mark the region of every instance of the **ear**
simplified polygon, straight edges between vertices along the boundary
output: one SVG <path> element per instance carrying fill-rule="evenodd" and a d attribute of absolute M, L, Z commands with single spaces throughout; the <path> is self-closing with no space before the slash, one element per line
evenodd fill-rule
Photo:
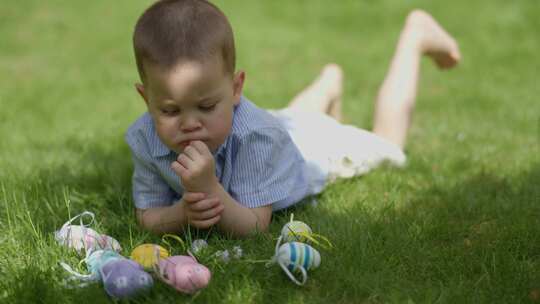
<path fill-rule="evenodd" d="M 145 102 L 148 107 L 148 99 L 145 92 L 144 85 L 136 82 L 135 87 L 137 91 L 141 96 Z"/>
<path fill-rule="evenodd" d="M 245 79 L 245 73 L 243 70 L 239 70 L 234 76 L 233 81 L 233 89 L 234 105 L 238 105 L 240 103 L 240 99 L 243 91 L 243 87 Z"/>

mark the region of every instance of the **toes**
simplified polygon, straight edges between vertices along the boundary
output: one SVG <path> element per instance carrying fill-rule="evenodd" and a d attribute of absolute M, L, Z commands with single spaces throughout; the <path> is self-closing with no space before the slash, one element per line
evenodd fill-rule
<path fill-rule="evenodd" d="M 461 54 L 457 46 L 457 43 L 453 51 L 451 51 L 450 56 L 457 62 L 461 61 Z"/>

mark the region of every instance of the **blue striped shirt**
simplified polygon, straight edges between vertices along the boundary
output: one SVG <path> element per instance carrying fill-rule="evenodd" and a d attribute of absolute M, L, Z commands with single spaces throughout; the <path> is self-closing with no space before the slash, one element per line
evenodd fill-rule
<path fill-rule="evenodd" d="M 306 163 L 285 129 L 276 118 L 264 110 L 257 107 L 243 96 L 241 101 L 234 111 L 231 132 L 225 141 L 214 154 L 216 169 L 216 176 L 223 187 L 236 201 L 245 206 L 251 208 L 272 204 L 273 210 L 283 209 L 292 205 L 312 194 L 309 185 Z M 126 140 L 131 149 L 134 166 L 132 183 L 135 206 L 140 209 L 170 205 L 181 198 L 184 192 L 180 179 L 170 167 L 172 162 L 176 160 L 178 154 L 170 150 L 160 141 L 155 130 L 153 121 L 149 113 L 144 113 L 127 131 Z"/>

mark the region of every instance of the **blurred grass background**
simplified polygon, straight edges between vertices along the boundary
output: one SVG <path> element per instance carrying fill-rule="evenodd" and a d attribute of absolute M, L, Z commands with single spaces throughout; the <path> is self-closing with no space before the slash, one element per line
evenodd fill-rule
<path fill-rule="evenodd" d="M 214 1 L 228 15 L 236 34 L 238 67 L 247 71 L 245 95 L 263 108 L 280 108 L 316 76 L 325 62 L 336 62 L 343 66 L 346 75 L 344 109 L 346 122 L 370 129 L 374 97 L 386 71 L 404 19 L 412 8 L 426 9 L 457 39 L 463 55 L 462 65 L 449 72 L 439 72 L 428 59 L 423 60 L 418 102 L 407 148 L 409 163 L 405 170 L 381 169 L 366 176 L 334 184 L 320 197 L 318 206 L 294 209 L 295 217 L 306 222 L 316 231 L 331 238 L 338 250 L 322 252 L 322 267 L 312 272 L 306 286 L 298 289 L 277 267 L 268 269 L 261 264 L 251 264 L 241 260 L 224 265 L 202 258 L 210 264 L 214 275 L 211 286 L 195 298 L 180 295 L 160 283 L 139 302 L 222 303 L 253 302 L 322 303 L 437 302 L 441 303 L 470 302 L 540 302 L 540 104 L 538 39 L 540 1 L 394 1 L 254 1 Z M 0 3 L 0 301 L 30 303 L 108 302 L 108 298 L 99 285 L 82 289 L 66 289 L 63 282 L 67 274 L 57 266 L 60 259 L 76 265 L 77 256 L 56 246 L 51 234 L 71 216 L 87 209 L 97 214 L 99 230 L 119 239 L 126 255 L 139 243 L 160 240 L 138 229 L 133 216 L 130 189 L 131 165 L 129 151 L 122 138 L 126 128 L 146 109 L 132 86 L 138 81 L 130 40 L 136 19 L 152 1 L 21 1 Z M 274 239 L 288 215 L 279 214 L 272 225 L 271 233 L 240 241 L 210 235 L 210 252 L 242 245 L 248 259 L 266 259 L 273 254 Z"/>

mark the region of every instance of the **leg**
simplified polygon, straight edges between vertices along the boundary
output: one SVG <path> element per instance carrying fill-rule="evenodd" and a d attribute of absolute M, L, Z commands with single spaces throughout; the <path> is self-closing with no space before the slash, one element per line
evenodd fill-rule
<path fill-rule="evenodd" d="M 339 121 L 341 118 L 341 102 L 343 75 L 341 68 L 336 64 L 329 64 L 325 66 L 320 74 L 314 82 L 301 92 L 289 103 L 288 107 L 296 109 L 300 109 L 306 111 L 312 111 L 326 113 Z"/>
<path fill-rule="evenodd" d="M 391 62 L 389 70 L 379 91 L 375 107 L 375 112 L 373 132 L 403 148 L 406 141 L 406 137 L 416 99 L 420 59 L 423 54 L 430 56 L 440 68 L 450 68 L 456 65 L 460 59 L 459 49 L 454 39 L 427 13 L 419 10 L 415 10 L 409 14 L 400 36 L 396 50 Z"/>

